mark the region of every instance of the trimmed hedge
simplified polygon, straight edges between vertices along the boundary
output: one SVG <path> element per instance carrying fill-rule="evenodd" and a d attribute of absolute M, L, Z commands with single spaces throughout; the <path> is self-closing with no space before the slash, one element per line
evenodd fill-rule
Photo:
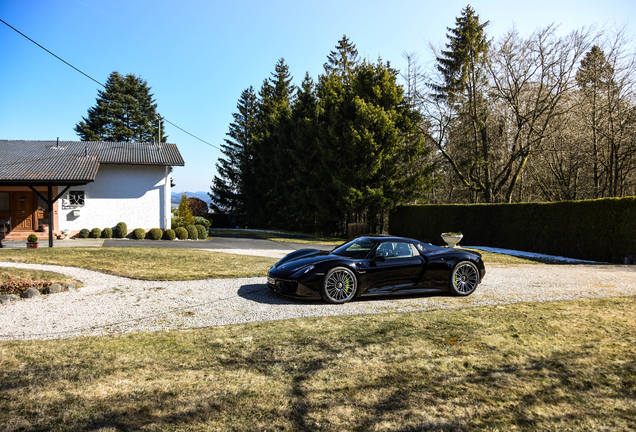
<path fill-rule="evenodd" d="M 158 228 L 151 228 L 146 235 L 147 238 L 151 240 L 159 240 L 163 237 L 163 232 Z"/>
<path fill-rule="evenodd" d="M 137 228 L 136 230 L 135 228 L 131 234 L 131 238 L 133 239 L 142 240 L 140 239 L 145 239 L 146 235 L 146 233 L 145 229 L 141 228 Z"/>
<path fill-rule="evenodd" d="M 188 239 L 188 232 L 185 228 L 181 227 L 179 227 L 174 230 L 177 238 L 181 240 L 185 240 Z"/>
<path fill-rule="evenodd" d="M 114 233 L 114 237 L 117 238 L 126 238 L 127 234 L 128 234 L 127 227 L 126 223 L 122 222 L 120 222 L 115 226 Z"/>
<path fill-rule="evenodd" d="M 198 240 L 198 231 L 194 225 L 188 225 L 184 228 L 187 230 L 188 234 L 188 238 L 192 240 Z"/>
<path fill-rule="evenodd" d="M 195 225 L 196 230 L 197 228 L 198 239 L 204 240 L 206 239 L 208 235 L 208 231 L 205 226 L 201 225 Z"/>
<path fill-rule="evenodd" d="M 88 229 L 84 228 L 79 231 L 79 237 L 82 238 L 88 238 L 90 231 Z"/>
<path fill-rule="evenodd" d="M 112 228 L 108 227 L 102 231 L 101 237 L 104 238 L 109 239 L 113 237 L 113 232 Z"/>
<path fill-rule="evenodd" d="M 164 233 L 163 238 L 165 240 L 169 240 L 171 241 L 175 239 L 176 237 L 175 231 L 171 229 L 167 229 Z"/>
<path fill-rule="evenodd" d="M 447 205 L 401 206 L 391 214 L 389 228 L 391 234 L 427 241 L 433 244 L 445 245 L 440 236 L 442 232 L 462 232 L 464 236 L 461 244 L 467 246 L 489 246 L 555 255 L 588 260 L 622 263 L 624 256 L 636 254 L 636 197 L 629 197 L 550 203 Z"/>
<path fill-rule="evenodd" d="M 102 230 L 98 228 L 93 228 L 90 233 L 90 238 L 100 238 L 102 234 Z"/>

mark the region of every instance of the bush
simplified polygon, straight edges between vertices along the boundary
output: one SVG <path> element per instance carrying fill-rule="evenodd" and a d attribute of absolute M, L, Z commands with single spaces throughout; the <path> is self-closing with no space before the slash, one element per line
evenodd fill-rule
<path fill-rule="evenodd" d="M 113 231 L 111 228 L 107 227 L 102 231 L 101 237 L 104 238 L 109 239 L 113 237 Z"/>
<path fill-rule="evenodd" d="M 188 234 L 188 238 L 192 240 L 197 240 L 198 238 L 198 232 L 197 228 L 193 225 L 188 225 L 184 228 L 187 230 Z"/>
<path fill-rule="evenodd" d="M 176 228 L 183 227 L 185 228 L 186 224 L 187 225 L 185 221 L 182 217 L 178 216 L 173 216 L 172 220 L 171 221 L 171 228 L 174 230 L 176 230 Z"/>
<path fill-rule="evenodd" d="M 85 228 L 80 230 L 79 235 L 80 238 L 88 238 L 90 231 L 87 229 Z"/>
<path fill-rule="evenodd" d="M 38 242 L 38 238 L 35 234 L 31 234 L 27 237 L 27 241 L 32 243 L 34 242 Z"/>
<path fill-rule="evenodd" d="M 102 233 L 101 229 L 97 228 L 93 228 L 90 232 L 90 237 L 93 238 L 100 238 L 102 234 Z"/>
<path fill-rule="evenodd" d="M 179 227 L 174 230 L 176 237 L 180 239 L 180 240 L 184 240 L 188 239 L 188 232 L 185 228 L 181 227 Z"/>
<path fill-rule="evenodd" d="M 197 216 L 193 217 L 195 226 L 198 225 L 202 225 L 206 228 L 206 232 L 211 226 L 211 221 L 203 217 Z"/>
<path fill-rule="evenodd" d="M 151 240 L 159 240 L 162 238 L 163 234 L 163 232 L 158 228 L 153 228 L 149 230 L 147 234 L 147 238 Z"/>
<path fill-rule="evenodd" d="M 176 235 L 174 230 L 172 229 L 168 229 L 164 232 L 163 239 L 165 240 L 169 240 L 171 241 L 175 239 Z"/>
<path fill-rule="evenodd" d="M 140 239 L 145 239 L 146 235 L 146 231 L 142 228 L 137 228 L 136 230 L 135 228 L 131 234 L 131 238 L 133 239 L 142 240 Z"/>
<path fill-rule="evenodd" d="M 207 237 L 207 229 L 202 225 L 195 225 L 196 230 L 197 228 L 198 239 L 205 240 Z"/>
<path fill-rule="evenodd" d="M 116 226 L 114 232 L 114 237 L 117 238 L 126 238 L 128 232 L 126 223 L 122 222 L 118 222 Z"/>
<path fill-rule="evenodd" d="M 193 225 L 193 217 L 191 212 L 189 208 L 189 204 L 187 196 L 183 193 L 177 212 L 178 216 L 182 218 L 186 222 L 186 226 L 189 225 Z"/>

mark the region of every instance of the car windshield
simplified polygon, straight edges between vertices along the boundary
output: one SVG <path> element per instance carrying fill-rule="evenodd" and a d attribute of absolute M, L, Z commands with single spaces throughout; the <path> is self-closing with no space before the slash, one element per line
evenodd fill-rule
<path fill-rule="evenodd" d="M 377 243 L 377 241 L 371 239 L 365 238 L 360 238 L 349 242 L 333 250 L 331 253 L 342 256 L 354 258 L 364 258 L 367 256 L 371 249 L 373 249 Z"/>

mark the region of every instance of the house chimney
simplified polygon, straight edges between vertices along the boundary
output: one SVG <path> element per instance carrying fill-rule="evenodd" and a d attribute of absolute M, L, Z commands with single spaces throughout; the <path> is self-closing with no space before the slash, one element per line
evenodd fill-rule
<path fill-rule="evenodd" d="M 57 142 L 56 147 L 60 148 L 59 147 L 59 137 L 57 137 Z"/>
<path fill-rule="evenodd" d="M 85 152 L 84 156 L 87 157 L 88 155 L 88 148 L 89 147 L 85 146 Z"/>

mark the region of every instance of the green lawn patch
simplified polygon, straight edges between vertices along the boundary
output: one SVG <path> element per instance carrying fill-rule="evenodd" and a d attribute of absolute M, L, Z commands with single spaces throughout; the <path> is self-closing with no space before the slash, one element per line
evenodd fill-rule
<path fill-rule="evenodd" d="M 523 430 L 532 431 L 633 430 L 636 407 L 636 297 L 576 301 L 539 303 L 455 310 L 301 319 L 192 330 L 41 341 L 0 342 L 0 356 L 3 366 L 0 372 L 0 422 L 4 431 L 31 430 L 73 431 L 78 430 L 242 430 L 330 430 L 347 431 L 386 430 Z"/>

